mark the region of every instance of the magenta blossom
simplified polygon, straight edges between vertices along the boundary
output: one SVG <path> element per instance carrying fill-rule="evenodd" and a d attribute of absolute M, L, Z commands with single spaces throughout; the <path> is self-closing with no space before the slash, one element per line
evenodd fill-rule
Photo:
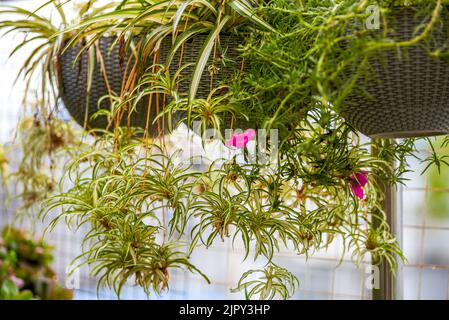
<path fill-rule="evenodd" d="M 363 188 L 368 182 L 368 172 L 362 171 L 360 171 L 350 176 L 349 181 L 351 188 L 354 193 L 359 199 L 363 199 L 364 197 L 364 192 Z"/>
<path fill-rule="evenodd" d="M 249 129 L 244 132 L 245 133 L 237 134 L 237 133 L 232 136 L 228 141 L 227 139 L 226 145 L 242 149 L 246 146 L 248 142 L 256 136 L 256 131 L 253 129 Z"/>

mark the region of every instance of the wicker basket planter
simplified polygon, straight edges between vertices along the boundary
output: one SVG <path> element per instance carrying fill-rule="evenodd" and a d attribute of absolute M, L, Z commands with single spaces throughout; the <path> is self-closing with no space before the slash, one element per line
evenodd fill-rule
<path fill-rule="evenodd" d="M 84 52 L 74 66 L 74 61 L 81 47 L 75 46 L 67 49 L 59 58 L 60 76 L 60 95 L 65 106 L 71 115 L 80 125 L 84 125 L 87 118 L 87 128 L 93 128 L 106 129 L 108 125 L 106 117 L 102 116 L 92 120 L 91 116 L 100 109 L 110 109 L 109 99 L 104 99 L 98 104 L 101 98 L 108 94 L 107 86 L 100 66 L 97 61 L 93 74 L 91 91 L 89 97 L 87 88 L 88 70 L 88 53 Z M 121 57 L 119 45 L 110 50 L 112 44 L 116 38 L 112 37 L 104 37 L 99 40 L 99 46 L 103 59 L 109 85 L 113 92 L 120 95 L 126 66 L 127 57 Z M 225 66 L 221 65 L 217 73 L 213 78 L 212 86 L 220 84 L 231 75 L 241 63 L 241 59 L 237 50 L 242 38 L 232 35 L 220 35 L 220 45 L 221 51 L 216 54 L 218 60 L 225 55 L 227 60 Z M 170 69 L 172 75 L 180 65 L 195 63 L 207 35 L 197 35 L 185 44 L 181 62 L 179 50 L 172 61 Z M 132 127 L 146 128 L 148 101 L 143 101 L 137 107 L 136 111 L 131 114 L 130 121 Z M 204 71 L 197 93 L 197 97 L 207 97 L 210 91 L 211 83 L 211 76 L 208 68 L 212 63 L 212 54 Z M 160 63 L 164 64 L 170 50 L 171 38 L 167 37 L 161 45 L 160 56 Z M 161 124 L 152 124 L 149 130 L 150 137 L 160 134 L 160 128 L 166 127 Z M 182 76 L 186 78 L 193 76 L 194 65 L 184 68 Z M 182 81 L 178 92 L 187 93 L 190 85 L 189 81 Z M 150 114 L 153 119 L 157 114 L 157 106 L 154 102 L 151 106 Z M 127 125 L 127 115 L 122 120 L 122 125 Z M 153 60 L 151 56 L 147 66 L 151 66 Z M 159 111 L 164 107 L 159 104 Z"/>
<path fill-rule="evenodd" d="M 370 59 L 370 65 L 372 76 L 359 79 L 356 88 L 365 90 L 365 94 L 360 90 L 355 90 L 347 97 L 344 115 L 350 124 L 363 133 L 374 138 L 400 138 L 428 136 L 445 134 L 449 133 L 449 63 L 430 57 L 422 45 L 416 45 L 406 50 L 402 50 L 400 55 L 397 50 L 388 50 Z M 423 21 L 412 8 L 396 9 L 389 18 L 389 22 L 395 32 L 391 35 L 396 39 L 403 40 L 411 39 L 416 28 Z M 446 21 L 444 29 L 434 30 L 429 46 L 437 48 L 449 43 L 448 22 Z"/>

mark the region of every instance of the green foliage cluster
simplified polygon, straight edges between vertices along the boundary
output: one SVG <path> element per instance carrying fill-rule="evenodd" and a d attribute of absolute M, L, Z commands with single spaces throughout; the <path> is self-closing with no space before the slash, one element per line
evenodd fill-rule
<path fill-rule="evenodd" d="M 373 263 L 388 262 L 394 269 L 403 255 L 394 236 L 390 231 L 383 210 L 383 186 L 403 183 L 403 175 L 408 171 L 407 158 L 414 155 L 416 139 L 366 141 L 342 118 L 346 97 L 354 90 L 358 90 L 357 79 L 370 73 L 368 61 L 384 50 L 406 51 L 407 47 L 427 44 L 432 38 L 432 31 L 444 22 L 448 12 L 444 1 L 418 1 L 295 0 L 249 1 L 233 0 L 141 1 L 125 0 L 111 3 L 105 7 L 95 7 L 95 1 L 88 1 L 80 10 L 80 20 L 72 24 L 66 20 L 60 1 L 48 1 L 56 6 L 63 22 L 60 27 L 47 28 L 47 22 L 32 12 L 9 8 L 24 19 L 0 24 L 2 28 L 25 32 L 48 40 L 43 46 L 50 58 L 61 54 L 64 46 L 83 43 L 85 51 L 95 47 L 97 40 L 112 33 L 117 39 L 116 44 L 132 50 L 134 61 L 126 85 L 128 91 L 108 96 L 115 101 L 111 112 L 102 111 L 111 121 L 110 131 L 93 132 L 94 142 L 78 143 L 76 148 L 67 148 L 74 143 L 60 143 L 61 148 L 70 151 L 59 189 L 45 193 L 40 213 L 42 218 L 51 218 L 50 229 L 63 220 L 75 229 L 85 225 L 90 226 L 77 264 L 91 264 L 100 284 L 113 288 L 118 295 L 127 281 L 133 281 L 147 292 L 159 293 L 169 288 L 170 273 L 178 267 L 200 275 L 208 282 L 207 276 L 190 262 L 190 256 L 199 247 L 209 247 L 224 239 L 243 245 L 246 258 L 262 259 L 267 264 L 263 270 L 250 270 L 243 274 L 234 291 L 244 291 L 248 298 L 290 298 L 300 284 L 293 274 L 276 264 L 276 252 L 287 249 L 306 257 L 318 250 L 325 250 L 337 239 L 343 239 L 343 255 L 349 251 L 358 265 L 370 256 Z M 232 157 L 215 159 L 202 170 L 192 165 L 192 159 L 180 160 L 180 152 L 169 150 L 165 138 L 152 140 L 138 128 L 120 127 L 116 118 L 119 111 L 135 105 L 143 97 L 164 95 L 166 99 L 159 115 L 145 115 L 151 121 L 166 115 L 182 114 L 188 125 L 199 119 L 203 131 L 211 127 L 223 131 L 231 119 L 248 123 L 255 129 L 277 129 L 280 135 L 275 165 L 248 162 L 247 151 Z M 241 51 L 247 65 L 227 84 L 212 88 L 209 97 L 196 97 L 203 70 L 214 71 L 227 57 L 215 57 L 221 34 L 227 32 L 243 36 Z M 389 37 L 388 18 L 396 5 L 414 5 L 424 21 L 412 39 L 404 41 Z M 204 33 L 209 34 L 201 47 L 191 78 L 183 79 L 180 74 L 186 66 L 180 65 L 173 74 L 168 65 L 176 52 L 181 52 L 188 38 Z M 35 166 L 53 147 L 52 136 L 34 134 L 23 136 L 25 146 L 31 148 L 23 162 Z M 379 5 L 383 24 L 382 30 L 369 30 L 364 27 L 368 5 Z M 159 51 L 163 38 L 173 39 L 167 65 L 161 65 L 156 57 L 147 69 L 147 59 Z M 52 88 L 57 75 L 53 65 L 44 64 L 42 90 Z M 445 157 L 433 152 L 424 162 L 438 168 L 446 163 Z M 46 98 L 37 111 L 38 115 L 53 114 L 54 104 Z M 363 184 L 355 178 L 359 174 L 366 175 L 367 183 L 363 183 L 364 196 L 361 200 L 353 190 Z M 190 81 L 190 91 L 181 93 L 177 90 L 180 81 Z M 445 58 L 447 47 L 428 52 L 436 58 Z M 25 64 L 25 76 L 32 74 L 35 66 Z M 268 144 L 262 152 L 269 154 L 274 145 Z M 41 58 L 32 52 L 29 61 Z M 49 123 L 57 125 L 56 115 Z M 210 56 L 217 58 L 208 66 Z M 62 124 L 62 132 L 70 132 Z M 30 140 L 42 136 L 49 139 Z"/>

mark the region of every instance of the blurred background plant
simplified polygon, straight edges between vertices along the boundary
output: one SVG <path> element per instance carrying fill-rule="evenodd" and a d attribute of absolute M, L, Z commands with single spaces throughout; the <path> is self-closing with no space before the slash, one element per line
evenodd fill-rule
<path fill-rule="evenodd" d="M 72 292 L 59 284 L 55 273 L 50 266 L 53 260 L 52 247 L 41 239 L 33 239 L 28 232 L 24 230 L 16 229 L 10 226 L 6 226 L 2 232 L 2 237 L 0 240 L 0 299 L 23 299 L 66 300 L 72 298 Z"/>
<path fill-rule="evenodd" d="M 20 199 L 22 205 L 17 211 L 17 219 L 22 219 L 27 215 L 32 218 L 39 209 L 40 203 L 55 191 L 60 178 L 61 161 L 75 152 L 77 148 L 81 148 L 79 132 L 72 128 L 72 123 L 55 118 L 43 120 L 36 116 L 24 116 L 18 124 L 15 141 L 3 147 L 0 151 L 2 169 L 1 169 L 3 185 L 8 192 L 7 201 Z M 15 166 L 8 166 L 8 157 L 16 157 L 20 154 L 20 162 L 15 161 Z"/>

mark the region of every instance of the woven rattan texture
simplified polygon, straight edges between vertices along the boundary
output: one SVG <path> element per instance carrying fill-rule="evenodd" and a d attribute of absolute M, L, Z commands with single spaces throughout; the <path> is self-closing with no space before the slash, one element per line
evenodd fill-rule
<path fill-rule="evenodd" d="M 395 138 L 426 136 L 449 133 L 449 64 L 438 59 L 432 58 L 427 53 L 431 48 L 442 47 L 448 40 L 446 28 L 434 31 L 431 42 L 411 47 L 407 50 L 389 50 L 377 55 L 370 60 L 370 75 L 360 78 L 356 87 L 366 90 L 354 90 L 346 101 L 347 105 L 345 116 L 350 123 L 361 132 L 372 137 Z M 421 17 L 417 16 L 415 11 L 411 9 L 396 9 L 389 22 L 393 29 L 391 37 L 398 40 L 404 40 L 412 38 L 417 26 L 423 22 Z"/>
<path fill-rule="evenodd" d="M 87 83 L 88 75 L 88 53 L 84 52 L 74 65 L 75 58 L 82 46 L 78 45 L 67 49 L 61 56 L 59 60 L 61 73 L 60 78 L 60 92 L 63 103 L 73 117 L 79 124 L 84 125 L 87 118 L 88 128 L 97 128 L 104 129 L 108 125 L 106 117 L 102 116 L 92 120 L 91 116 L 100 109 L 110 109 L 109 99 L 103 99 L 99 105 L 100 99 L 108 94 L 107 86 L 99 62 L 95 64 L 92 81 L 92 88 L 88 99 Z M 214 55 L 212 54 L 203 73 L 196 97 L 206 98 L 210 92 L 210 88 L 213 88 L 222 83 L 240 68 L 242 61 L 237 49 L 242 40 L 239 36 L 228 35 L 221 35 L 219 45 L 215 55 L 215 64 L 213 63 Z M 111 46 L 116 39 L 113 37 L 104 37 L 99 40 L 99 47 L 103 59 L 109 85 L 115 94 L 120 94 L 128 57 L 120 58 L 120 45 L 115 45 L 111 51 Z M 180 49 L 174 57 L 170 67 L 172 77 L 178 67 L 187 64 L 193 64 L 197 61 L 201 47 L 206 39 L 207 35 L 199 35 L 194 37 L 183 46 L 182 59 Z M 136 110 L 131 114 L 131 126 L 145 128 L 147 115 L 148 102 L 145 100 L 137 106 Z M 195 66 L 192 65 L 184 69 L 181 75 L 185 80 L 180 83 L 179 93 L 188 93 L 190 82 Z M 165 63 L 170 50 L 171 38 L 165 38 L 160 48 L 160 63 Z M 163 107 L 161 102 L 158 108 L 154 102 L 149 113 L 152 120 Z M 152 124 L 149 129 L 150 135 L 155 135 L 160 132 L 160 128 L 165 127 L 160 124 Z M 149 57 L 148 67 L 153 64 L 153 57 Z M 127 122 L 127 115 L 122 122 L 124 126 Z M 213 73 L 211 82 L 211 71 Z"/>

